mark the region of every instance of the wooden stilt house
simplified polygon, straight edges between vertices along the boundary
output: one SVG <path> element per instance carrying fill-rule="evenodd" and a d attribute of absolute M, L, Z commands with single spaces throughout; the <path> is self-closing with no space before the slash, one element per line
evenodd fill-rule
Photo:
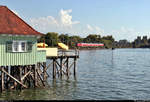
<path fill-rule="evenodd" d="M 42 51 L 38 51 L 37 48 L 37 39 L 43 35 L 35 30 L 29 25 L 26 23 L 19 17 L 9 9 L 5 6 L 0 6 L 0 71 L 1 69 L 0 78 L 0 82 L 1 90 L 20 87 L 21 88 L 26 88 L 32 86 L 31 84 L 33 84 L 33 86 L 39 86 L 37 85 L 41 82 L 44 85 L 45 76 L 44 71 L 44 67 L 42 71 L 41 70 L 38 66 L 38 63 L 45 63 L 46 61 L 46 52 L 41 50 Z"/>

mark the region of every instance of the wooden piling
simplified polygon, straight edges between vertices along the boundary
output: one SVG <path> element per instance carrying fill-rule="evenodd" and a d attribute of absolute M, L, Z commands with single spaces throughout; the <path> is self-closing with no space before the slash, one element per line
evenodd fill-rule
<path fill-rule="evenodd" d="M 22 67 L 20 65 L 19 70 L 19 75 L 20 73 L 19 77 L 19 81 L 22 83 L 24 82 L 21 80 L 22 76 Z M 19 85 L 20 90 L 22 90 L 22 85 Z"/>
<path fill-rule="evenodd" d="M 56 77 L 56 59 L 54 57 L 53 62 L 53 79 L 57 78 Z"/>
<path fill-rule="evenodd" d="M 1 91 L 5 90 L 4 89 L 4 72 L 2 71 L 4 68 L 5 67 L 1 67 Z"/>
<path fill-rule="evenodd" d="M 67 66 L 66 70 L 67 76 L 69 79 L 69 58 L 67 58 L 66 63 L 66 68 Z"/>
<path fill-rule="evenodd" d="M 74 77 L 76 77 L 76 58 L 74 58 Z"/>
<path fill-rule="evenodd" d="M 63 62 L 63 58 L 61 56 L 60 61 L 60 75 L 62 79 L 62 70 Z"/>
<path fill-rule="evenodd" d="M 37 83 L 37 66 L 39 65 L 35 65 L 34 68 L 34 87 L 36 88 L 38 86 Z"/>
<path fill-rule="evenodd" d="M 46 62 L 43 62 L 43 80 L 45 84 L 46 81 Z"/>

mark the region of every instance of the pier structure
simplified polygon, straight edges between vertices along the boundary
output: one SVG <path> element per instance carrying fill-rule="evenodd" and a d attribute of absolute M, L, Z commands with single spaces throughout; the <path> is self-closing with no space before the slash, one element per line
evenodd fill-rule
<path fill-rule="evenodd" d="M 67 79 L 69 78 L 71 74 L 71 72 L 75 79 L 76 77 L 76 66 L 77 60 L 79 57 L 79 51 L 77 50 L 73 50 L 71 51 L 62 51 L 57 54 L 57 56 L 46 56 L 47 61 L 48 60 L 51 60 L 51 63 L 41 62 L 37 62 L 37 64 L 29 65 L 24 65 L 6 66 L 1 66 L 0 69 L 0 81 L 1 91 L 3 91 L 7 89 L 9 90 L 14 89 L 20 89 L 35 87 L 35 88 L 40 87 L 44 87 L 48 85 L 47 80 L 48 77 L 50 76 L 48 72 L 47 73 L 47 69 L 51 67 L 52 69 L 52 78 L 54 79 L 58 78 L 62 78 L 63 76 L 67 77 Z M 40 53 L 43 52 L 47 53 L 46 52 L 45 50 L 41 50 L 39 51 Z M 72 72 L 71 70 L 72 67 Z M 49 49 L 48 51 L 50 51 Z M 69 54 L 67 53 L 69 52 Z M 42 56 L 41 57 L 42 59 Z"/>
<path fill-rule="evenodd" d="M 21 89 L 33 87 L 40 87 L 47 86 L 47 79 L 49 76 L 48 72 L 47 74 L 47 69 L 49 68 L 51 64 L 47 63 L 46 64 L 47 60 L 52 60 L 53 76 L 55 79 L 57 75 L 61 76 L 65 75 L 69 77 L 70 72 L 69 72 L 71 67 L 74 66 L 74 76 L 76 75 L 76 71 L 75 66 L 76 68 L 76 61 L 78 57 L 79 59 L 79 52 L 78 54 L 76 50 L 74 54 L 69 54 L 68 55 L 66 51 L 61 51 L 61 54 L 57 52 L 59 52 L 57 48 L 44 48 L 38 49 L 37 46 L 37 39 L 38 39 L 45 34 L 40 33 L 35 30 L 29 25 L 26 23 L 19 17 L 9 9 L 5 6 L 0 6 L 0 22 L 1 20 L 0 27 L 0 87 L 1 91 L 3 91 L 9 89 Z M 70 59 L 73 59 L 73 63 L 70 65 L 69 63 Z"/>
<path fill-rule="evenodd" d="M 75 79 L 76 75 L 76 66 L 77 60 L 79 57 L 79 51 L 77 50 L 73 50 L 71 51 L 60 51 L 58 54 L 58 56 L 47 56 L 48 61 L 49 60 L 53 60 L 52 61 L 48 66 L 48 67 L 52 66 L 53 69 L 52 72 L 53 79 L 60 78 L 62 78 L 62 76 L 66 76 L 68 79 L 69 77 L 72 73 Z M 72 72 L 71 70 L 72 67 Z"/>

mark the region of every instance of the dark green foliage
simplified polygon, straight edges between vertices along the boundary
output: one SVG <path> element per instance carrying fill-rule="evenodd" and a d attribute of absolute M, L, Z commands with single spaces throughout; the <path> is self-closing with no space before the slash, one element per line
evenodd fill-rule
<path fill-rule="evenodd" d="M 69 39 L 69 47 L 72 48 L 76 48 L 77 43 L 81 43 L 83 40 L 83 38 L 81 38 L 78 36 L 70 36 Z"/>
<path fill-rule="evenodd" d="M 38 38 L 38 43 L 41 42 L 45 42 L 45 35 L 43 35 L 39 40 Z"/>
<path fill-rule="evenodd" d="M 59 35 L 59 41 L 67 45 L 68 45 L 69 41 L 69 37 L 68 34 L 63 34 Z"/>
<path fill-rule="evenodd" d="M 85 37 L 83 41 L 86 43 L 100 43 L 101 41 L 101 36 L 99 35 L 93 34 L 88 35 L 86 38 Z"/>
<path fill-rule="evenodd" d="M 57 46 L 58 40 L 58 33 L 52 32 L 48 32 L 45 36 L 45 43 L 49 45 L 47 46 Z"/>

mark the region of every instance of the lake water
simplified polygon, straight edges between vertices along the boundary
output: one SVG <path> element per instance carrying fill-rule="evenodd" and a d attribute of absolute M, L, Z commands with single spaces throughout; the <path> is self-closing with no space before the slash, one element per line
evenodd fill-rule
<path fill-rule="evenodd" d="M 49 85 L 50 83 L 50 87 L 37 89 L 27 89 L 20 91 L 5 92 L 1 94 L 0 95 L 0 100 L 10 100 L 8 99 L 19 100 L 77 100 L 75 99 L 82 100 L 125 100 L 123 99 L 139 100 L 143 99 L 150 100 L 150 49 L 116 49 L 114 50 L 86 50 L 80 51 L 80 57 L 77 62 L 77 76 L 76 81 L 72 76 L 71 78 L 67 80 L 66 78 L 60 79 L 53 81 L 51 76 L 48 80 Z M 50 73 L 50 69 L 49 71 L 49 75 Z"/>

